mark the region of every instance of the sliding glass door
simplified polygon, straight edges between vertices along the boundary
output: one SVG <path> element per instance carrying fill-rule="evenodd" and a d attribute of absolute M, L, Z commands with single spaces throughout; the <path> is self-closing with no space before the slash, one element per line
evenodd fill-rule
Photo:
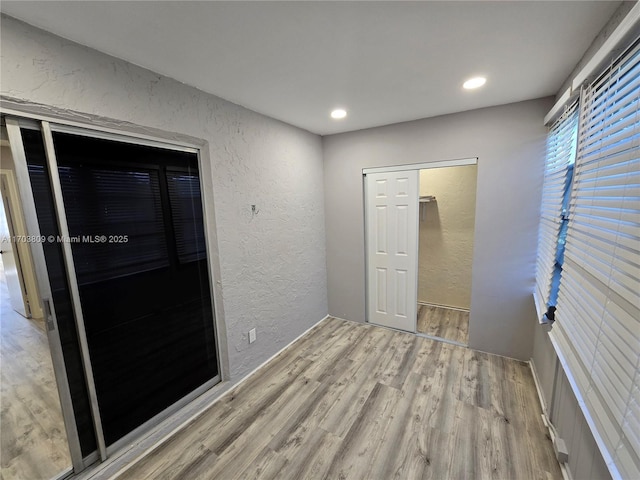
<path fill-rule="evenodd" d="M 21 128 L 26 165 L 38 222 L 51 294 L 50 309 L 57 323 L 72 402 L 72 408 L 83 459 L 97 450 L 103 459 L 112 451 L 220 379 L 214 327 L 214 318 L 197 150 L 149 143 L 141 144 L 129 138 L 94 136 L 91 132 L 51 126 L 44 122 L 41 129 Z"/>

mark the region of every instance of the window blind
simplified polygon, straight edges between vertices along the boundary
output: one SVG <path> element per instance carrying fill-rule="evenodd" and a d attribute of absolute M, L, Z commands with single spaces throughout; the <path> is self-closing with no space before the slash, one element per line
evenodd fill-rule
<path fill-rule="evenodd" d="M 206 248 L 204 230 L 204 223 L 199 178 L 198 174 L 188 173 L 175 170 L 167 169 L 167 178 L 169 198 L 171 207 L 173 225 L 179 262 L 184 263 L 206 259 Z"/>
<path fill-rule="evenodd" d="M 563 217 L 563 203 L 565 190 L 570 179 L 570 166 L 575 162 L 578 118 L 577 101 L 565 111 L 565 112 L 552 126 L 547 137 L 545 170 L 542 196 L 541 215 L 538 237 L 538 250 L 536 270 L 536 287 L 534 295 L 539 314 L 542 315 L 547 309 L 553 281 L 559 235 Z"/>
<path fill-rule="evenodd" d="M 158 174 L 155 170 L 133 169 L 109 169 L 94 167 L 88 162 L 80 166 L 58 166 L 65 204 L 70 236 L 96 238 L 104 236 L 104 241 L 79 241 L 71 244 L 76 258 L 75 267 L 79 284 L 98 282 L 160 268 L 164 268 L 169 265 L 162 213 Z"/>
<path fill-rule="evenodd" d="M 570 206 L 570 213 L 562 280 L 560 287 L 555 323 L 551 335 L 596 440 L 614 478 L 640 478 L 640 157 L 640 47 L 635 45 L 597 80 L 586 89 L 580 115 L 580 134 Z"/>

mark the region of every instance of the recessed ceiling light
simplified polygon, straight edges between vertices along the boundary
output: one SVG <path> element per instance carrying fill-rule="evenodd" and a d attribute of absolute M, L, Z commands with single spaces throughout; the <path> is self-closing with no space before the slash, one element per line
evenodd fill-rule
<path fill-rule="evenodd" d="M 474 77 L 464 82 L 463 87 L 463 88 L 468 89 L 474 89 L 483 86 L 486 82 L 486 78 L 484 77 Z"/>
<path fill-rule="evenodd" d="M 347 116 L 347 112 L 343 109 L 336 109 L 331 112 L 331 117 L 334 119 L 341 119 L 346 117 Z"/>

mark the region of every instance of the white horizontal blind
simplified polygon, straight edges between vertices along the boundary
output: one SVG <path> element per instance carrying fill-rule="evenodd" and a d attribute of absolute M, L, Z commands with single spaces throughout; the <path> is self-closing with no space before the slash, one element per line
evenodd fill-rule
<path fill-rule="evenodd" d="M 536 289 L 534 293 L 536 304 L 541 315 L 545 312 L 550 295 L 559 234 L 563 214 L 562 210 L 565 188 L 568 179 L 569 165 L 574 164 L 576 152 L 578 115 L 577 102 L 570 106 L 564 113 L 552 126 L 547 137 L 545 167 L 541 209 L 541 218 L 538 235 L 538 250 L 536 270 Z"/>
<path fill-rule="evenodd" d="M 640 48 L 636 45 L 586 90 L 580 112 L 580 133 L 571 200 L 566 249 L 555 322 L 551 335 L 561 352 L 578 397 L 613 477 L 640 479 L 640 310 Z"/>

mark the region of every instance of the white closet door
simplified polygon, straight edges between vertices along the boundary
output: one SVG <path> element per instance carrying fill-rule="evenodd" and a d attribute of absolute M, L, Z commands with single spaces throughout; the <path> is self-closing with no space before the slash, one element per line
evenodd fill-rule
<path fill-rule="evenodd" d="M 417 315 L 418 220 L 419 190 L 419 170 L 372 173 L 366 175 L 367 259 L 368 271 L 367 285 L 368 301 L 368 319 L 371 323 L 412 332 L 416 331 Z"/>

